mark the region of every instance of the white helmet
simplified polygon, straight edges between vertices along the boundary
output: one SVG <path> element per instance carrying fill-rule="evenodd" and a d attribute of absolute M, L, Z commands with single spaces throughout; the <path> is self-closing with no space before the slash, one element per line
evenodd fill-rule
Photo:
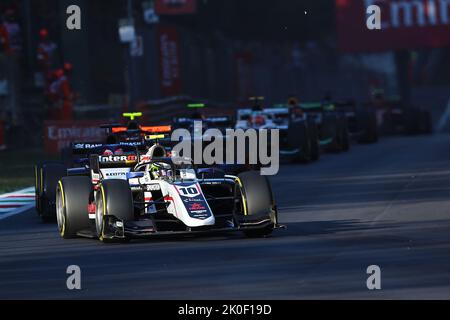
<path fill-rule="evenodd" d="M 155 162 L 149 165 L 149 167 L 148 171 L 149 171 L 152 178 L 153 179 L 168 179 L 172 178 L 173 173 L 172 172 L 172 168 L 168 163 L 162 162 Z"/>

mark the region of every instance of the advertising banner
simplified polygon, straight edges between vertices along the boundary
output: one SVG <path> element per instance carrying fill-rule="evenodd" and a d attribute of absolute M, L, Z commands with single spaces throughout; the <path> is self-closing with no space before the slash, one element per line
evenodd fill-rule
<path fill-rule="evenodd" d="M 160 80 L 161 92 L 163 96 L 173 96 L 181 93 L 180 56 L 179 38 L 177 28 L 170 26 L 160 26 L 157 30 L 157 37 L 160 62 Z"/>
<path fill-rule="evenodd" d="M 338 45 L 341 51 L 348 52 L 368 52 L 429 47 L 441 47 L 450 45 L 450 0 L 336 0 L 336 6 L 338 38 Z M 367 22 L 371 14 L 367 14 L 367 8 L 372 5 L 380 7 L 380 14 L 381 28 L 370 30 L 367 26 Z"/>
<path fill-rule="evenodd" d="M 45 151 L 49 154 L 58 154 L 63 148 L 70 147 L 72 142 L 100 142 L 106 140 L 106 134 L 105 129 L 100 128 L 100 125 L 106 123 L 102 121 L 79 121 L 75 122 L 63 121 L 46 121 L 44 124 L 44 145 Z"/>

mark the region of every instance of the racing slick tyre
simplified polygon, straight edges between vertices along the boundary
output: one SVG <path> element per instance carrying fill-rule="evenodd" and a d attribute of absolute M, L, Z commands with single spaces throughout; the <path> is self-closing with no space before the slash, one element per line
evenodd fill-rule
<path fill-rule="evenodd" d="M 358 121 L 360 125 L 360 129 L 362 132 L 361 136 L 358 139 L 358 143 L 368 143 L 366 144 L 376 143 L 378 140 L 378 130 L 377 126 L 376 113 L 368 111 L 365 111 L 360 113 Z"/>
<path fill-rule="evenodd" d="M 421 115 L 419 110 L 414 108 L 410 108 L 404 111 L 404 121 L 405 133 L 408 135 L 415 135 L 420 133 L 420 129 Z"/>
<path fill-rule="evenodd" d="M 67 169 L 63 164 L 57 163 L 47 163 L 37 167 L 40 169 L 38 181 L 40 185 L 38 189 L 39 194 L 37 203 L 39 207 L 38 212 L 41 218 L 45 222 L 54 221 L 56 214 L 56 189 L 58 182 L 62 177 L 66 176 Z"/>
<path fill-rule="evenodd" d="M 69 177 L 63 177 L 58 183 L 56 190 L 56 212 L 59 234 L 64 238 L 71 238 L 76 237 L 78 232 L 89 228 L 89 221 L 88 208 L 89 198 L 92 188 L 90 177 L 80 176 L 71 176 Z"/>
<path fill-rule="evenodd" d="M 423 134 L 430 134 L 433 132 L 432 123 L 432 117 L 430 112 L 422 110 L 420 113 L 420 132 Z"/>
<path fill-rule="evenodd" d="M 347 152 L 350 148 L 349 134 L 348 127 L 347 119 L 345 118 L 340 118 L 338 124 L 339 122 L 339 143 L 341 151 Z"/>
<path fill-rule="evenodd" d="M 309 122 L 308 123 L 308 136 L 310 140 L 310 160 L 313 161 L 318 161 L 320 157 L 320 153 L 319 134 L 318 129 L 316 123 L 312 121 L 311 121 Z"/>
<path fill-rule="evenodd" d="M 41 214 L 41 181 L 40 176 L 41 178 L 41 172 L 42 164 L 38 164 L 34 166 L 35 182 L 35 207 L 37 212 L 40 217 Z"/>
<path fill-rule="evenodd" d="M 326 152 L 337 153 L 342 152 L 341 139 L 342 141 L 341 124 L 340 118 L 334 115 L 324 116 L 322 127 L 323 133 L 321 138 L 329 140 L 325 148 Z"/>
<path fill-rule="evenodd" d="M 305 163 L 311 161 L 311 142 L 309 136 L 308 128 L 305 122 L 292 122 L 289 126 L 287 135 L 288 135 L 287 139 L 288 147 L 294 149 L 298 149 L 298 155 L 294 157 L 294 162 L 298 162 Z"/>
<path fill-rule="evenodd" d="M 237 181 L 237 191 L 235 195 L 240 203 L 239 209 L 236 213 L 236 219 L 243 230 L 244 234 L 248 237 L 264 237 L 270 235 L 277 223 L 277 215 L 272 192 L 271 187 L 267 178 L 256 171 L 250 171 L 239 174 Z M 254 227 L 245 231 L 245 227 L 250 225 Z M 260 228 L 256 227 L 258 224 L 262 224 Z"/>
<path fill-rule="evenodd" d="M 124 222 L 134 220 L 134 208 L 132 194 L 128 181 L 116 179 L 104 180 L 100 187 L 96 192 L 95 197 L 95 219 L 96 231 L 98 239 L 104 242 L 110 240 L 107 235 L 107 228 L 105 216 L 110 215 Z"/>

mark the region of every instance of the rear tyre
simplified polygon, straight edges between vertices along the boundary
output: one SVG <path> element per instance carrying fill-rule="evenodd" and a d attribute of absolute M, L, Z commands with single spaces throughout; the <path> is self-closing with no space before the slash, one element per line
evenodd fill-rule
<path fill-rule="evenodd" d="M 89 228 L 89 222 L 88 209 L 89 197 L 92 187 L 89 177 L 72 176 L 74 177 L 65 177 L 60 180 L 56 189 L 56 212 L 59 234 L 64 238 L 71 238 L 76 237 L 78 232 Z"/>
<path fill-rule="evenodd" d="M 421 111 L 420 122 L 421 122 L 421 126 L 420 130 L 422 134 L 430 134 L 433 132 L 432 123 L 432 117 L 430 112 L 428 111 Z"/>
<path fill-rule="evenodd" d="M 309 137 L 310 141 L 311 151 L 311 156 L 310 154 L 311 161 L 318 161 L 320 158 L 320 153 L 319 134 L 318 129 L 316 124 L 312 121 L 311 120 L 308 124 Z"/>
<path fill-rule="evenodd" d="M 98 191 L 96 192 L 95 197 L 96 206 L 95 221 L 97 237 L 104 242 L 109 240 L 106 233 L 107 228 L 105 218 L 106 215 L 111 215 L 124 222 L 134 220 L 134 208 L 132 194 L 128 181 L 116 179 L 112 179 L 103 181 Z"/>
<path fill-rule="evenodd" d="M 375 112 L 365 111 L 360 114 L 358 121 L 359 125 L 359 129 L 362 131 L 362 135 L 358 139 L 358 143 L 368 143 L 366 144 L 375 143 L 378 141 L 378 130 L 376 116 Z"/>
<path fill-rule="evenodd" d="M 309 162 L 311 159 L 311 143 L 307 126 L 305 122 L 293 122 L 289 125 L 288 134 L 288 144 L 289 148 L 294 149 L 298 149 L 299 151 L 298 155 L 294 158 L 294 162 L 305 163 Z"/>
<path fill-rule="evenodd" d="M 346 152 L 350 150 L 350 145 L 348 128 L 348 124 L 346 118 L 343 118 L 339 120 L 340 124 L 340 146 L 342 151 Z"/>
<path fill-rule="evenodd" d="M 56 189 L 58 182 L 62 177 L 66 176 L 67 169 L 63 164 L 57 163 L 47 163 L 40 166 L 39 183 L 40 183 L 39 192 L 39 212 L 41 219 L 45 222 L 54 221 L 56 214 Z"/>
<path fill-rule="evenodd" d="M 40 217 L 41 215 L 41 172 L 42 164 L 38 164 L 34 166 L 35 182 L 35 203 L 36 211 Z"/>
<path fill-rule="evenodd" d="M 420 126 L 421 116 L 420 111 L 414 108 L 410 108 L 404 111 L 404 121 L 405 133 L 408 135 L 415 135 L 420 134 Z"/>
<path fill-rule="evenodd" d="M 342 137 L 340 119 L 336 116 L 332 115 L 334 116 L 328 115 L 330 116 L 324 117 L 325 131 L 326 135 L 324 135 L 323 139 L 330 139 L 331 141 L 326 147 L 326 151 L 333 153 L 338 153 L 342 151 L 341 141 Z"/>
<path fill-rule="evenodd" d="M 271 188 L 268 180 L 265 176 L 261 176 L 259 172 L 252 171 L 243 173 L 238 176 L 238 180 L 237 187 L 239 190 L 237 197 L 241 197 L 241 209 L 238 215 L 241 215 L 241 218 L 252 218 L 252 216 L 259 220 L 265 220 L 270 219 L 270 225 L 265 224 L 263 227 L 243 231 L 247 237 L 263 237 L 271 234 L 277 222 L 277 214 L 275 208 L 274 201 Z M 239 217 L 237 219 L 239 222 Z"/>

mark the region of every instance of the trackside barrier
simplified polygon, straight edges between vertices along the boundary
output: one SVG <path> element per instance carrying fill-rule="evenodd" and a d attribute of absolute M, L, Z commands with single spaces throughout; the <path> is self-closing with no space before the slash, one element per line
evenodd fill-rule
<path fill-rule="evenodd" d="M 43 126 L 44 148 L 47 154 L 57 154 L 66 148 L 70 147 L 72 142 L 98 142 L 106 140 L 106 133 L 104 129 L 100 128 L 100 125 L 104 124 L 104 121 L 89 121 L 45 121 Z"/>
<path fill-rule="evenodd" d="M 4 125 L 2 121 L 0 121 L 0 150 L 4 149 L 6 148 L 5 141 L 5 129 Z"/>

